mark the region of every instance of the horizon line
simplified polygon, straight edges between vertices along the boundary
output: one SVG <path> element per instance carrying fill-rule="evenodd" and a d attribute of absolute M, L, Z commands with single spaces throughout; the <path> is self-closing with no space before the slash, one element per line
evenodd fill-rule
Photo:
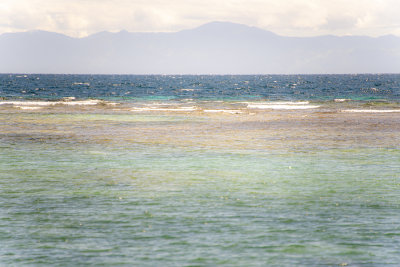
<path fill-rule="evenodd" d="M 179 73 L 163 74 L 157 73 L 139 74 L 117 73 L 36 73 L 32 72 L 32 73 L 27 72 L 5 73 L 0 72 L 0 75 L 79 75 L 108 76 L 263 76 L 268 75 L 275 76 L 273 75 L 286 76 L 292 76 L 301 75 L 305 76 L 312 75 L 400 75 L 400 72 L 391 72 L 371 73 L 367 72 L 363 73 L 362 72 L 358 73 L 269 73 L 247 74 L 221 73 L 217 74 L 207 73 L 209 74 L 195 73 L 192 74 L 188 73 Z"/>

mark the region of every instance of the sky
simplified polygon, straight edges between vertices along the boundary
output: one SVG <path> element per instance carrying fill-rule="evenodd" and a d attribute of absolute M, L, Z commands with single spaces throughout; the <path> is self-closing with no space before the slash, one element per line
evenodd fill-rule
<path fill-rule="evenodd" d="M 400 0 L 394 0 L 0 0 L 0 34 L 7 32 L 17 32 L 33 30 L 43 30 L 61 33 L 74 37 L 84 37 L 97 32 L 106 31 L 117 32 L 121 30 L 126 30 L 130 32 L 171 32 L 193 28 L 212 21 L 228 21 L 257 27 L 285 36 L 300 36 L 298 37 L 325 35 L 356 35 L 379 36 L 391 34 L 400 36 Z"/>

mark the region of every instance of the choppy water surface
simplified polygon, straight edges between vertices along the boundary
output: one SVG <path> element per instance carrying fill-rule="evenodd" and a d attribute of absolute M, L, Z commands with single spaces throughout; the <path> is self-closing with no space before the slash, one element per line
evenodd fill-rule
<path fill-rule="evenodd" d="M 44 265 L 213 266 L 398 266 L 400 259 L 400 173 L 400 134 L 399 75 L 252 76 L 95 76 L 58 75 L 1 75 L 0 125 L 0 266 Z"/>
<path fill-rule="evenodd" d="M 0 74 L 0 96 L 10 98 L 22 97 L 26 99 L 31 98 L 54 99 L 73 96 L 79 98 L 106 98 L 129 99 L 133 98 L 158 99 L 185 99 L 189 98 L 202 99 L 238 99 L 305 100 L 313 99 L 318 100 L 332 100 L 336 98 L 367 99 L 383 99 L 400 100 L 400 75 L 394 74 L 333 75 L 202 75 L 175 75 L 48 75 Z"/>

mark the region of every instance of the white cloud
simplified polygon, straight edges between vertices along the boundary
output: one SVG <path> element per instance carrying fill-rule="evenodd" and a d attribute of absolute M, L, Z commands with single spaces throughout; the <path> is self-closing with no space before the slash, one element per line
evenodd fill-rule
<path fill-rule="evenodd" d="M 72 36 L 79 37 L 105 30 L 116 31 L 123 29 L 130 31 L 173 31 L 195 27 L 208 22 L 218 20 L 229 21 L 246 24 L 273 31 L 281 35 L 304 36 L 327 34 L 343 35 L 352 34 L 357 34 L 377 36 L 387 34 L 400 34 L 400 1 L 396 0 L 251 0 L 1 0 L 0 5 L 0 33 L 10 31 L 21 31 L 37 29 L 59 32 Z"/>

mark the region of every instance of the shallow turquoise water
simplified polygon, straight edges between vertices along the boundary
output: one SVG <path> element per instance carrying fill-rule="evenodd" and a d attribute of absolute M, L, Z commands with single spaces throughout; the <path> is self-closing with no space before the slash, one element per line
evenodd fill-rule
<path fill-rule="evenodd" d="M 215 140 L 209 141 L 218 131 L 200 133 L 205 143 L 190 145 L 190 140 L 182 139 L 182 145 L 159 141 L 167 136 L 156 134 L 161 128 L 170 130 L 188 125 L 207 123 L 215 127 L 224 123 L 223 119 L 189 115 L 150 115 L 102 114 L 28 113 L 1 113 L 3 125 L 14 128 L 2 131 L 0 148 L 0 265 L 39 265 L 63 266 L 67 265 L 204 266 L 216 265 L 237 266 L 335 266 L 347 264 L 351 266 L 396 266 L 400 261 L 400 194 L 400 177 L 399 173 L 400 149 L 396 146 L 377 146 L 354 143 L 351 148 L 345 148 L 319 145 L 312 149 L 262 148 L 256 149 L 251 146 L 252 139 L 247 132 L 249 147 L 235 145 L 245 127 L 235 124 L 237 134 L 227 146 L 215 146 Z M 134 135 L 137 131 L 149 133 L 155 137 L 147 141 L 124 138 L 129 134 Z"/>

